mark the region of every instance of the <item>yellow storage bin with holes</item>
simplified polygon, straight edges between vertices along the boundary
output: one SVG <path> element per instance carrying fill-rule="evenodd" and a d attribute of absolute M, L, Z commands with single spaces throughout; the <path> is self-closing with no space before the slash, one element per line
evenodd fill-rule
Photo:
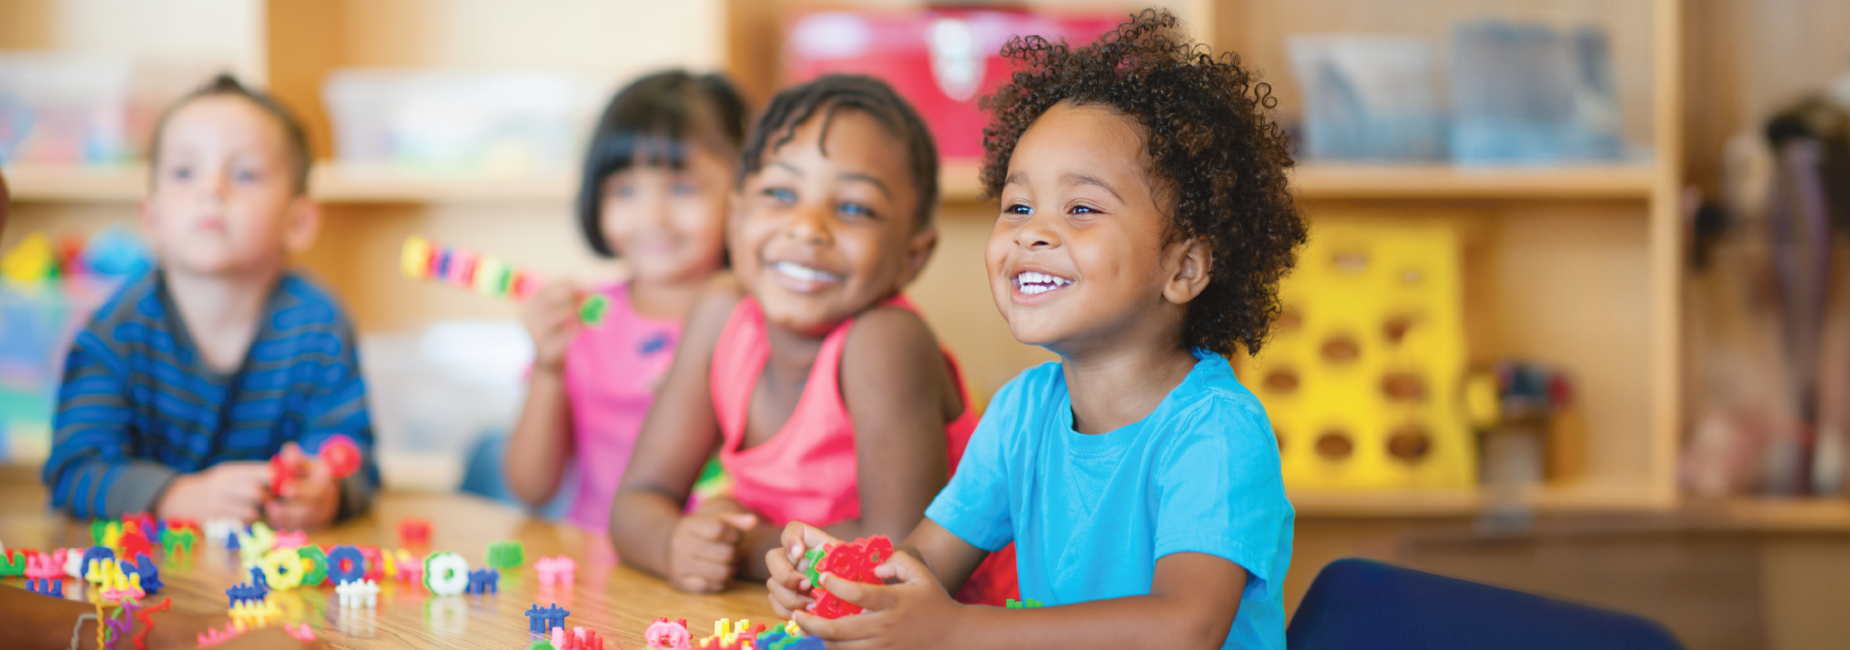
<path fill-rule="evenodd" d="M 1463 328 L 1460 248 L 1455 231 L 1437 226 L 1318 222 L 1292 274 L 1280 285 L 1283 313 L 1263 351 L 1244 365 L 1242 377 L 1264 403 L 1279 439 L 1284 483 L 1292 489 L 1368 490 L 1373 489 L 1462 489 L 1476 482 L 1476 449 L 1462 410 L 1461 389 L 1467 351 Z"/>

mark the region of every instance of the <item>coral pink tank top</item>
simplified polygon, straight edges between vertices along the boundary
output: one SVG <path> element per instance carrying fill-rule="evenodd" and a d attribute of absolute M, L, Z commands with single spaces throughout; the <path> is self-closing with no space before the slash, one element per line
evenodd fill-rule
<path fill-rule="evenodd" d="M 839 385 L 840 358 L 855 319 L 843 321 L 826 335 L 793 413 L 776 435 L 754 447 L 741 450 L 753 391 L 770 353 L 763 311 L 754 298 L 747 296 L 736 306 L 717 341 L 710 376 L 711 393 L 717 419 L 724 438 L 718 458 L 732 480 L 731 497 L 779 527 L 794 520 L 821 527 L 860 516 L 854 425 L 843 401 Z M 969 407 L 946 427 L 948 460 L 953 472 L 978 421 Z M 948 350 L 943 352 L 956 386 L 966 405 L 970 404 L 956 362 Z M 884 303 L 912 310 L 912 305 L 901 296 Z"/>

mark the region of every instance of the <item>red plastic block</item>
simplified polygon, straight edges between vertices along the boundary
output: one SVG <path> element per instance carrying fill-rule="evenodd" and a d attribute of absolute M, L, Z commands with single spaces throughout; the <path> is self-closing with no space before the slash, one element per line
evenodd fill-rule
<path fill-rule="evenodd" d="M 428 520 L 419 518 L 406 518 L 399 521 L 399 535 L 402 543 L 407 546 L 428 545 L 431 525 Z"/>
<path fill-rule="evenodd" d="M 836 544 L 827 547 L 824 555 L 816 563 L 815 569 L 821 573 L 828 573 L 844 579 L 867 584 L 883 583 L 874 573 L 874 569 L 891 557 L 894 551 L 891 539 L 883 535 L 870 538 L 860 538 L 851 543 Z M 812 595 L 817 601 L 811 612 L 820 617 L 833 619 L 862 612 L 862 607 L 842 600 L 818 585 L 812 589 Z"/>

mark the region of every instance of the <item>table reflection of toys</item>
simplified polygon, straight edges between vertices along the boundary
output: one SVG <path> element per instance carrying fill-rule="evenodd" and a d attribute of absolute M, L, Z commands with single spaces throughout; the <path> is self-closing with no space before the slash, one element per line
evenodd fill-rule
<path fill-rule="evenodd" d="M 306 537 L 307 546 L 277 549 L 277 538 L 291 544 L 293 534 L 226 526 L 225 522 L 181 524 L 187 535 L 158 535 L 147 545 L 163 586 L 142 603 L 152 605 L 171 597 L 174 610 L 196 614 L 226 615 L 233 599 L 249 598 L 237 611 L 255 624 L 310 630 L 336 648 L 527 648 L 540 638 L 557 647 L 587 647 L 600 640 L 605 648 L 645 648 L 644 632 L 659 619 L 683 620 L 695 648 L 722 621 L 735 642 L 744 634 L 772 636 L 786 623 L 772 615 L 762 583 L 741 582 L 721 595 L 699 596 L 674 591 L 663 581 L 618 566 L 605 537 L 567 525 L 528 519 L 517 511 L 470 497 L 385 495 L 365 517 Z M 46 572 L 54 549 L 79 549 L 74 559 L 101 540 L 122 544 L 125 527 L 133 530 L 129 543 L 140 543 L 142 523 L 94 526 L 47 513 L 0 518 L 0 540 L 10 551 L 29 548 L 47 551 L 36 566 Z M 441 575 L 462 588 L 456 596 L 433 595 L 425 559 L 444 552 L 454 553 L 461 576 Z M 41 486 L 10 484 L 3 488 L 6 500 L 45 500 Z M 85 600 L 94 585 L 68 576 L 60 585 L 63 598 Z M 529 612 L 560 615 L 544 634 L 533 634 Z M 271 547 L 247 565 L 244 549 L 227 546 L 267 542 Z M 28 587 L 23 575 L 0 579 L 9 586 Z M 292 579 L 320 584 L 278 589 Z M 122 566 L 126 579 L 136 580 L 131 562 Z M 410 566 L 418 566 L 415 577 L 404 575 Z M 173 543 L 171 551 L 159 541 L 163 536 Z M 179 545 L 184 536 L 191 552 Z"/>

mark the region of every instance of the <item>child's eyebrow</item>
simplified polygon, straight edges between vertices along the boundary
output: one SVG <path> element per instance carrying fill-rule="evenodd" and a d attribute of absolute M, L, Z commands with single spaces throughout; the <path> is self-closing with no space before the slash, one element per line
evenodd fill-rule
<path fill-rule="evenodd" d="M 848 172 L 838 176 L 839 179 L 847 181 L 861 181 L 869 183 L 876 187 L 891 200 L 893 199 L 893 194 L 886 184 L 878 178 L 870 175 L 865 174 Z"/>
<path fill-rule="evenodd" d="M 1123 197 L 1116 192 L 1114 188 L 1095 176 L 1077 172 L 1068 172 L 1061 177 L 1062 182 L 1068 185 L 1092 185 L 1105 190 L 1120 202 L 1124 201 Z"/>
<path fill-rule="evenodd" d="M 794 165 L 780 161 L 773 161 L 767 164 L 768 167 L 780 167 L 800 177 L 804 176 L 804 172 Z"/>

